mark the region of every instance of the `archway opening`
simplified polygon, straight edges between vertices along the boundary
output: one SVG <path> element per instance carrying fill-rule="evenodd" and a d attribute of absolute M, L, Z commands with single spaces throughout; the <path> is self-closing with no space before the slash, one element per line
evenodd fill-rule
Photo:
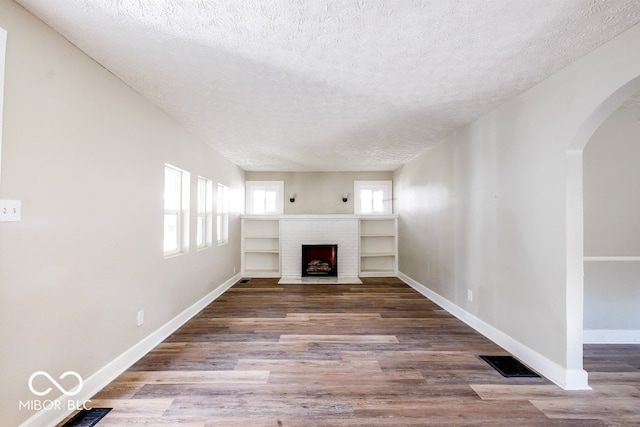
<path fill-rule="evenodd" d="M 637 314 L 637 307 L 640 302 L 640 223 L 640 198 L 636 187 L 640 180 L 640 169 L 636 166 L 640 155 L 640 100 L 637 93 L 611 114 L 596 131 L 583 150 L 584 254 L 584 344 L 621 344 L 640 343 L 640 318 Z"/>
<path fill-rule="evenodd" d="M 567 275 L 567 368 L 569 372 L 583 372 L 584 316 L 584 264 L 585 260 L 584 243 L 584 171 L 583 154 L 585 148 L 597 130 L 605 121 L 615 111 L 628 99 L 640 90 L 640 75 L 621 87 L 613 93 L 592 112 L 579 129 L 572 141 L 567 152 L 566 211 L 566 229 L 567 255 L 566 259 Z"/>

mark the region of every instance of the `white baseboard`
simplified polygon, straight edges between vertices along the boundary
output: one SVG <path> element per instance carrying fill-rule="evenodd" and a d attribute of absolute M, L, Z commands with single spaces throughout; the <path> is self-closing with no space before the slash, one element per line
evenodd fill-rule
<path fill-rule="evenodd" d="M 583 340 L 584 344 L 640 344 L 640 330 L 583 330 Z"/>
<path fill-rule="evenodd" d="M 110 383 L 117 377 L 150 351 L 158 345 L 189 320 L 225 292 L 241 278 L 242 274 L 237 274 L 219 286 L 211 292 L 168 322 L 90 376 L 84 380 L 81 392 L 72 398 L 63 395 L 52 404 L 55 408 L 81 407 L 82 403 L 76 404 L 73 402 L 85 402 Z M 74 411 L 40 410 L 19 426 L 22 427 L 36 427 L 48 425 L 56 425 Z"/>
<path fill-rule="evenodd" d="M 468 325 L 510 353 L 515 357 L 541 375 L 547 378 L 565 390 L 590 390 L 587 372 L 583 370 L 571 370 L 563 367 L 499 330 L 466 311 L 445 298 L 434 292 L 424 285 L 414 280 L 403 273 L 399 273 L 399 278 L 404 281 L 417 291 L 434 302 L 454 316 Z"/>

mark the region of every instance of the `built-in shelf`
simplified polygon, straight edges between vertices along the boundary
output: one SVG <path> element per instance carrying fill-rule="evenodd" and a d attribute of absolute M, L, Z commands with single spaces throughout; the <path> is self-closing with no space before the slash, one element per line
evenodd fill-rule
<path fill-rule="evenodd" d="M 244 275 L 248 277 L 280 277 L 280 244 L 279 221 L 277 218 L 266 217 L 242 218 L 242 270 Z"/>
<path fill-rule="evenodd" d="M 397 216 L 393 215 L 378 216 L 322 215 L 284 215 L 280 216 L 242 216 L 242 272 L 245 277 L 281 277 L 282 269 L 283 238 L 282 234 L 284 225 L 280 221 L 315 221 L 321 218 L 325 220 L 357 220 L 357 235 L 353 235 L 357 242 L 357 255 L 358 265 L 354 267 L 354 272 L 363 277 L 394 277 L 398 275 L 397 250 Z"/>
<path fill-rule="evenodd" d="M 385 216 L 381 217 L 372 216 L 360 218 L 360 247 L 359 251 L 360 267 L 359 275 L 364 277 L 385 276 L 397 276 L 397 218 L 394 216 Z"/>

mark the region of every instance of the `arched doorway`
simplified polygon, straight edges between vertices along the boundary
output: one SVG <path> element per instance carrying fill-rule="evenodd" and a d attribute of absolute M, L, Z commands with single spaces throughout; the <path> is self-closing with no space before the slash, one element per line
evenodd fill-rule
<path fill-rule="evenodd" d="M 637 164 L 640 157 L 640 100 L 636 94 L 608 117 L 596 131 L 583 151 L 584 252 L 584 344 L 625 344 L 640 342 L 640 319 L 637 308 L 640 303 L 640 244 L 640 196 L 636 188 L 640 180 L 640 170 Z"/>
<path fill-rule="evenodd" d="M 603 122 L 631 96 L 640 90 L 640 75 L 619 88 L 598 106 L 592 112 L 580 127 L 571 142 L 567 152 L 566 211 L 566 263 L 567 279 L 566 283 L 567 301 L 567 372 L 582 373 L 583 357 L 584 284 L 584 213 L 583 190 L 583 151 L 590 139 Z"/>

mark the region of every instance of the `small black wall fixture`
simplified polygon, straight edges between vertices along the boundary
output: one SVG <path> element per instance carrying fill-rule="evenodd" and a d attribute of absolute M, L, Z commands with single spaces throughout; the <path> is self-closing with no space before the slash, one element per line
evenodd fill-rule
<path fill-rule="evenodd" d="M 342 196 L 342 200 L 345 204 L 348 200 L 349 193 L 344 193 Z"/>
<path fill-rule="evenodd" d="M 293 203 L 295 202 L 296 194 L 294 193 L 290 193 L 289 196 L 289 200 L 292 204 Z"/>

